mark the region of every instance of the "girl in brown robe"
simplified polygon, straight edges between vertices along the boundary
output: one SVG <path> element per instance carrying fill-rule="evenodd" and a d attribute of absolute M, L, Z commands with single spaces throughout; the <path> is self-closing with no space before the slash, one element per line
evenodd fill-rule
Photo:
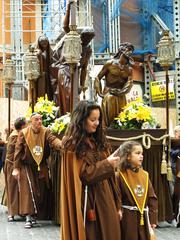
<path fill-rule="evenodd" d="M 19 214 L 19 194 L 18 183 L 17 181 L 12 175 L 13 168 L 14 158 L 15 145 L 17 141 L 18 135 L 22 128 L 24 128 L 26 124 L 26 122 L 25 118 L 22 118 L 20 117 L 16 119 L 14 123 L 15 130 L 12 132 L 8 138 L 7 149 L 5 163 L 4 169 L 5 181 L 5 190 L 7 194 L 8 214 L 8 221 L 14 221 L 14 216 Z"/>
<path fill-rule="evenodd" d="M 61 220 L 62 240 L 86 240 L 96 240 L 94 239 L 103 240 L 120 240 L 120 228 L 118 211 L 120 207 L 117 194 L 116 187 L 114 180 L 114 169 L 117 165 L 119 161 L 119 157 L 115 156 L 115 153 L 108 157 L 108 144 L 102 129 L 102 114 L 100 106 L 93 102 L 85 101 L 81 101 L 73 112 L 71 117 L 71 121 L 63 140 L 61 176 Z"/>
<path fill-rule="evenodd" d="M 156 226 L 157 222 L 157 198 L 155 194 L 147 172 L 142 169 L 143 154 L 143 150 L 141 144 L 133 141 L 129 141 L 122 144 L 119 149 L 120 163 L 120 169 L 117 175 L 118 183 L 120 190 L 122 206 L 122 211 L 121 230 L 122 234 L 121 238 L 124 240 L 144 240 L 155 239 L 153 230 Z"/>

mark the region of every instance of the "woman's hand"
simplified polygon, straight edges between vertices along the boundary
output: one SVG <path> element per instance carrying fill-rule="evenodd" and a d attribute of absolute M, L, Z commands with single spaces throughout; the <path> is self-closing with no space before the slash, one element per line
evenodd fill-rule
<path fill-rule="evenodd" d="M 111 165 L 115 168 L 118 167 L 120 161 L 120 157 L 118 156 L 117 156 L 119 149 L 117 149 L 114 153 L 110 155 L 107 159 Z"/>

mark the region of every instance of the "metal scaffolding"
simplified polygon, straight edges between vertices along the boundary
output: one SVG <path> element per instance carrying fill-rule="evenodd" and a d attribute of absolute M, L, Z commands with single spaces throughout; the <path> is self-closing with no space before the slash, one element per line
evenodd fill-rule
<path fill-rule="evenodd" d="M 37 39 L 39 35 L 44 34 L 48 37 L 50 42 L 55 46 L 57 38 L 62 31 L 63 20 L 66 8 L 66 1 L 64 0 L 2 0 L 2 51 L 3 65 L 5 62 L 7 57 L 11 57 L 14 61 L 16 66 L 16 76 L 15 85 L 13 93 L 13 97 L 16 99 L 24 99 L 24 88 L 27 88 L 27 82 L 24 77 L 23 57 L 28 48 L 29 44 L 34 43 Z M 78 18 L 77 20 L 78 26 L 88 26 L 92 25 L 91 10 L 91 0 L 81 0 L 78 6 Z"/>

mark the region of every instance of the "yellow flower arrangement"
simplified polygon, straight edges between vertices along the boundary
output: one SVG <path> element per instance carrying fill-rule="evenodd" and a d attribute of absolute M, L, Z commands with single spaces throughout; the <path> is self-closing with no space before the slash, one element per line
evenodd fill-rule
<path fill-rule="evenodd" d="M 42 97 L 38 98 L 37 102 L 34 107 L 34 111 L 40 113 L 42 116 L 42 124 L 46 127 L 48 127 L 55 119 L 57 115 L 59 108 L 60 107 L 56 107 L 54 102 L 53 101 L 49 101 L 47 95 L 44 96 L 46 97 Z M 30 119 L 30 117 L 32 113 L 32 109 L 30 106 L 26 114 L 26 116 L 27 120 L 29 117 Z"/>
<path fill-rule="evenodd" d="M 153 115 L 152 113 L 152 109 L 147 105 L 145 104 L 141 98 L 137 98 L 136 100 L 131 102 L 125 106 L 123 110 L 119 115 L 119 116 L 114 119 L 114 126 L 115 128 L 124 129 L 138 129 L 153 128 L 157 128 L 158 124 L 156 119 Z"/>
<path fill-rule="evenodd" d="M 67 113 L 67 114 L 60 117 L 56 119 L 55 120 L 50 126 L 51 131 L 54 133 L 59 134 L 64 133 L 70 121 L 70 113 Z"/>

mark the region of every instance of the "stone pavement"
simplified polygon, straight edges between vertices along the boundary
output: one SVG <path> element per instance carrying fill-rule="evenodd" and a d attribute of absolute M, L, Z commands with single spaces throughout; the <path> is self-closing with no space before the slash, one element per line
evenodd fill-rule
<path fill-rule="evenodd" d="M 25 229 L 24 226 L 24 222 L 21 218 L 16 218 L 19 220 L 12 222 L 7 222 L 7 211 L 5 206 L 0 205 L 0 240 L 26 240 L 24 239 L 31 240 L 60 240 L 60 227 L 56 225 L 52 224 L 52 222 L 48 221 L 38 221 L 38 222 L 37 226 L 30 229 Z"/>
<path fill-rule="evenodd" d="M 13 222 L 7 222 L 7 210 L 5 206 L 0 205 L 0 240 L 26 240 L 24 239 L 31 240 L 60 240 L 60 227 L 56 225 L 49 221 L 38 221 L 38 222 L 37 226 L 30 229 L 25 229 L 24 226 L 24 221 L 19 218 L 18 219 L 17 221 Z M 161 228 L 157 228 L 156 231 L 157 240 L 180 240 L 180 228 L 177 228 L 173 227 L 169 224 L 161 223 Z"/>
<path fill-rule="evenodd" d="M 19 218 L 15 218 L 18 220 L 14 222 L 7 222 L 7 208 L 1 205 L 0 206 L 0 240 L 54 240 L 60 240 L 60 227 L 54 224 L 50 221 L 38 221 L 38 222 L 37 226 L 30 229 L 25 229 L 24 226 L 24 221 Z M 167 223 L 159 223 L 160 227 L 155 230 L 157 238 L 157 240 L 180 240 L 180 228 L 175 228 L 174 226 Z M 1 202 L 2 188 L 4 184 L 4 183 L 2 174 L 0 174 L 0 200 Z M 93 240 L 97 240 L 99 239 L 95 239 Z"/>

